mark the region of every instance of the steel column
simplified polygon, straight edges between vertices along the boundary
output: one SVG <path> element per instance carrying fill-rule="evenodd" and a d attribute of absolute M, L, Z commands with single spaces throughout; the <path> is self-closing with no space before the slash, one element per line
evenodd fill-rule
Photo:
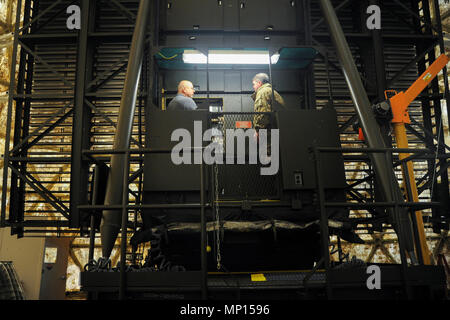
<path fill-rule="evenodd" d="M 82 0 L 82 17 L 83 26 L 80 32 L 79 37 L 77 59 L 77 69 L 74 106 L 72 145 L 71 171 L 70 192 L 70 219 L 69 223 L 71 227 L 79 227 L 81 223 L 81 213 L 78 208 L 78 204 L 87 203 L 88 197 L 89 163 L 83 160 L 82 153 L 82 149 L 89 149 L 90 143 L 90 110 L 84 101 L 86 93 L 88 89 L 87 84 L 92 78 L 92 72 L 94 49 L 92 42 L 88 41 L 88 33 L 94 30 L 95 20 L 96 1 L 88 0 Z"/>
<path fill-rule="evenodd" d="M 324 17 L 327 22 L 332 40 L 336 48 L 338 57 L 344 72 L 345 78 L 349 88 L 367 143 L 370 148 L 384 148 L 386 147 L 378 125 L 372 112 L 370 102 L 356 66 L 351 52 L 341 26 L 331 3 L 329 0 L 321 0 L 320 2 Z M 393 169 L 392 164 L 388 164 L 384 155 L 372 154 L 371 157 L 378 183 L 384 196 L 384 200 L 388 202 L 395 201 L 403 202 L 403 195 L 398 185 Z M 398 211 L 389 209 L 400 242 L 402 243 L 409 254 L 413 263 L 418 263 L 414 251 L 414 244 L 412 223 L 407 211 L 401 208 Z"/>
<path fill-rule="evenodd" d="M 25 183 L 23 180 L 19 180 L 18 176 L 13 172 L 12 174 L 10 190 L 18 190 L 16 191 L 10 192 L 10 211 L 9 222 L 12 223 L 20 222 L 24 221 L 25 199 Z M 18 99 L 17 98 L 16 103 L 14 131 L 14 146 L 18 143 L 20 143 L 21 138 L 29 134 L 30 100 Z M 33 67 L 34 63 L 34 59 L 32 56 L 28 56 L 24 50 L 21 50 L 20 57 L 19 70 L 17 86 L 17 92 L 30 94 L 31 92 Z M 30 18 L 30 3 L 26 1 L 24 11 L 24 21 L 28 21 Z M 11 235 L 17 234 L 19 238 L 23 236 L 23 227 L 11 228 Z M 27 166 L 27 163 L 17 163 L 18 169 L 21 172 L 25 174 Z M 20 153 L 20 157 L 26 157 L 28 151 L 24 150 Z M 23 32 L 28 34 L 28 29 Z"/>
<path fill-rule="evenodd" d="M 9 171 L 10 151 L 10 142 L 11 132 L 12 118 L 13 98 L 16 88 L 15 77 L 15 73 L 17 60 L 18 44 L 20 21 L 21 10 L 22 6 L 22 1 L 18 1 L 17 3 L 16 20 L 15 25 L 14 40 L 12 58 L 10 77 L 10 85 L 8 101 L 7 120 L 6 126 L 6 130 L 4 160 L 2 191 L 1 216 L 0 219 L 0 227 L 6 227 L 6 200 L 8 193 L 8 175 Z"/>
<path fill-rule="evenodd" d="M 440 14 L 439 0 L 433 0 L 434 9 L 435 15 L 435 19 L 437 27 L 437 30 L 439 41 L 440 54 L 445 54 L 446 52 L 443 35 L 442 20 Z M 443 69 L 444 93 L 444 98 L 446 102 L 447 114 L 447 124 L 450 120 L 450 91 L 448 77 L 448 70 L 446 66 Z M 440 129 L 437 130 L 438 136 L 438 141 L 445 142 L 443 127 L 442 110 L 437 110 L 441 105 L 440 101 L 435 100 L 435 105 L 436 124 L 439 123 Z M 443 197 L 450 197 L 449 179 L 448 170 L 442 172 L 441 178 L 440 193 Z M 433 211 L 433 217 L 439 218 L 443 214 L 445 214 L 444 210 L 437 210 L 437 212 Z M 437 155 L 446 153 L 445 149 L 441 147 L 438 142 L 438 150 Z M 438 80 L 435 80 L 434 85 L 439 94 L 439 87 Z M 447 219 L 450 215 L 448 209 L 446 213 Z M 439 231 L 438 228 L 434 228 L 435 232 Z M 441 160 L 441 166 L 443 166 L 443 162 Z M 431 182 L 434 184 L 434 181 Z"/>
<path fill-rule="evenodd" d="M 304 71 L 305 79 L 305 89 L 304 93 L 305 97 L 305 109 L 316 109 L 315 85 L 314 64 L 312 64 Z M 312 37 L 311 18 L 311 0 L 303 0 L 304 20 L 304 32 L 305 36 L 304 43 L 306 45 L 312 45 L 312 41 L 313 41 Z"/>
<path fill-rule="evenodd" d="M 384 46 L 383 39 L 381 35 L 381 30 L 373 29 L 375 30 L 371 30 L 373 47 L 374 53 L 374 58 L 376 74 L 377 84 L 377 95 L 380 100 L 384 99 L 384 91 L 387 89 L 386 84 L 386 74 L 385 67 L 384 50 Z M 371 5 L 375 5 L 380 6 L 379 0 L 370 0 L 369 3 Z"/>

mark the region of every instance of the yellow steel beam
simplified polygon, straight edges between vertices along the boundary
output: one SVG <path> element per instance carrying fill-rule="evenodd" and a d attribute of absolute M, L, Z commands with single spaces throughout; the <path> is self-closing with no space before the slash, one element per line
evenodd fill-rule
<path fill-rule="evenodd" d="M 431 256 L 426 241 L 426 237 L 422 213 L 421 211 L 416 211 L 415 215 L 417 224 L 417 229 L 419 237 L 420 245 L 423 257 L 423 261 L 425 265 L 431 265 Z M 397 148 L 404 149 L 408 149 L 409 145 L 406 130 L 404 123 L 394 123 L 395 137 L 397 144 Z M 412 199 L 407 198 L 411 202 L 419 202 L 418 192 L 414 173 L 414 169 L 412 161 L 408 161 L 406 165 L 407 165 L 408 176 L 411 188 Z M 402 160 L 409 157 L 411 155 L 403 153 L 399 155 L 400 160 Z M 406 174 L 402 167 L 403 177 L 406 182 Z"/>

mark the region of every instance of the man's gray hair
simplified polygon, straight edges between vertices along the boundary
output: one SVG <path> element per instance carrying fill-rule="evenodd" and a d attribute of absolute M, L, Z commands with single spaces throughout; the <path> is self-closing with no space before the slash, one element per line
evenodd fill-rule
<path fill-rule="evenodd" d="M 258 81 L 262 83 L 263 84 L 265 84 L 270 82 L 270 80 L 269 76 L 265 73 L 260 73 L 256 75 L 255 75 L 253 79 L 253 81 Z"/>

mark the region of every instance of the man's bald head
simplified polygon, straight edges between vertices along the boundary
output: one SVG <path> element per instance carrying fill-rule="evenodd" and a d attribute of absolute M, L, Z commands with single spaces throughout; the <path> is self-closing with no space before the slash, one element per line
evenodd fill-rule
<path fill-rule="evenodd" d="M 181 94 L 187 97 L 193 98 L 192 97 L 194 96 L 195 90 L 193 85 L 192 82 L 185 80 L 184 80 L 180 82 L 178 86 L 178 94 Z"/>

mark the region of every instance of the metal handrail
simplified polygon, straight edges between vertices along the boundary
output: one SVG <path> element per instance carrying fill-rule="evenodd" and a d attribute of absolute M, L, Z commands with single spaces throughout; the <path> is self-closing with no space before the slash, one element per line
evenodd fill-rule
<path fill-rule="evenodd" d="M 396 211 L 401 207 L 413 209 L 410 214 L 414 223 L 414 208 L 427 208 L 443 205 L 438 202 L 402 202 L 398 201 L 384 202 L 361 203 L 335 202 L 327 202 L 325 199 L 325 190 L 321 180 L 320 157 L 320 153 L 348 153 L 352 152 L 369 153 L 384 153 L 385 155 L 397 153 L 413 153 L 425 155 L 433 153 L 428 149 L 410 149 L 388 148 L 349 148 L 327 147 L 319 147 L 315 146 L 309 149 L 314 155 L 317 184 L 317 190 L 319 198 L 320 212 L 320 224 L 322 239 L 322 245 L 323 257 L 316 267 L 319 268 L 321 263 L 325 265 L 325 272 L 327 287 L 327 294 L 329 298 L 332 296 L 332 288 L 329 282 L 330 262 L 330 254 L 328 246 L 329 241 L 328 218 L 326 211 L 327 207 L 367 208 L 369 207 L 392 208 Z M 410 297 L 411 290 L 407 275 L 407 262 L 404 247 L 399 241 L 403 279 L 406 293 Z M 414 230 L 415 247 L 419 257 L 419 261 L 423 264 L 423 254 L 419 243 L 417 243 L 418 236 L 416 227 Z M 407 192 L 411 191 L 407 184 Z M 311 275 L 315 273 L 315 270 L 312 270 Z M 415 158 L 420 159 L 421 156 L 419 155 Z M 401 165 L 404 166 L 406 162 L 402 162 Z"/>

